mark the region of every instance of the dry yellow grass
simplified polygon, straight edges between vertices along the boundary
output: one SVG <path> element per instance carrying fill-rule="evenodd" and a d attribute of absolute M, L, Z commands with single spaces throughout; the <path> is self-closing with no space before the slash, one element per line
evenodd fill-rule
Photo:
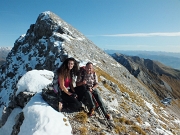
<path fill-rule="evenodd" d="M 129 107 L 125 102 L 121 102 L 123 103 L 120 103 L 121 108 L 122 108 L 128 113 L 131 108 L 130 109 L 130 105 Z"/>
<path fill-rule="evenodd" d="M 134 123 L 134 122 L 130 120 L 126 120 L 125 123 L 125 124 L 129 125 L 133 125 Z"/>
<path fill-rule="evenodd" d="M 105 133 L 101 132 L 100 135 L 107 135 Z"/>
<path fill-rule="evenodd" d="M 136 133 L 131 131 L 129 134 L 130 135 L 138 135 Z"/>
<path fill-rule="evenodd" d="M 74 117 L 75 120 L 79 122 L 84 124 L 85 123 L 87 122 L 87 114 L 85 112 L 81 111 L 82 112 L 78 112 Z"/>
<path fill-rule="evenodd" d="M 172 102 L 175 104 L 180 108 L 180 99 L 175 99 L 177 100 Z"/>
<path fill-rule="evenodd" d="M 102 91 L 102 88 L 100 87 L 97 88 L 101 91 Z"/>
<path fill-rule="evenodd" d="M 166 123 L 170 122 L 169 121 L 160 115 L 159 114 L 159 118 L 162 122 Z"/>
<path fill-rule="evenodd" d="M 91 126 L 90 129 L 91 130 L 94 132 L 98 132 L 99 130 L 97 127 Z"/>
<path fill-rule="evenodd" d="M 119 134 L 120 133 L 126 133 L 127 131 L 125 126 L 121 125 L 116 125 L 114 129 L 115 133 Z"/>
<path fill-rule="evenodd" d="M 167 125 L 163 124 L 159 124 L 166 130 L 167 130 Z"/>
<path fill-rule="evenodd" d="M 139 122 L 141 125 L 143 122 L 140 116 L 137 116 L 136 118 L 137 122 Z"/>
<path fill-rule="evenodd" d="M 125 123 L 126 119 L 125 117 L 120 117 L 122 118 L 113 118 L 113 119 L 115 123 L 120 123 L 118 122 L 122 123 Z"/>
<path fill-rule="evenodd" d="M 88 131 L 86 127 L 81 127 L 79 128 L 80 134 L 81 135 L 87 135 Z"/>
<path fill-rule="evenodd" d="M 142 130 L 142 128 L 136 125 L 132 125 L 131 128 L 135 131 L 139 133 L 139 134 L 146 135 L 145 131 Z"/>
<path fill-rule="evenodd" d="M 68 120 L 65 118 L 63 118 L 63 121 L 66 122 Z"/>
<path fill-rule="evenodd" d="M 109 90 L 113 93 L 115 93 L 115 91 L 111 88 L 113 87 L 111 87 L 107 84 L 104 83 L 104 87 Z"/>
<path fill-rule="evenodd" d="M 129 125 L 133 125 L 134 123 L 134 122 L 130 120 L 125 118 L 126 117 L 123 117 L 119 118 L 113 118 L 114 122 L 116 123 L 120 123 Z"/>

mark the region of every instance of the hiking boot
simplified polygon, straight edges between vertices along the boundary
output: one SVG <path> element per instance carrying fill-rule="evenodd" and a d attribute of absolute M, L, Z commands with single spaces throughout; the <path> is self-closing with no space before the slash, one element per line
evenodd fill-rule
<path fill-rule="evenodd" d="M 89 111 L 86 105 L 84 105 L 81 101 L 82 106 L 81 106 L 83 110 L 87 113 L 89 113 Z"/>
<path fill-rule="evenodd" d="M 90 116 L 94 115 L 95 113 L 94 109 L 95 110 L 94 108 L 90 110 L 88 114 Z"/>
<path fill-rule="evenodd" d="M 110 120 L 110 116 L 111 115 L 107 114 L 104 116 L 108 119 L 106 120 Z"/>

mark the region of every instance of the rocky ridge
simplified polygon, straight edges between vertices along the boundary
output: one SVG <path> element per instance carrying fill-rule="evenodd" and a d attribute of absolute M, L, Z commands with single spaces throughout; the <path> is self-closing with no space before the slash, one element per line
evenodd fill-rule
<path fill-rule="evenodd" d="M 112 131 L 108 131 L 98 115 L 87 119 L 84 123 L 75 119 L 80 112 L 74 113 L 68 113 L 64 112 L 64 115 L 68 117 L 73 130 L 72 133 L 77 135 L 85 133 L 89 134 L 153 134 L 167 133 L 168 134 L 179 134 L 180 125 L 174 121 L 178 118 L 172 114 L 164 111 L 164 109 L 159 102 L 159 100 L 156 95 L 152 93 L 152 91 L 148 89 L 143 85 L 132 75 L 129 72 L 126 68 L 117 62 L 110 56 L 100 49 L 77 30 L 50 11 L 48 11 L 40 14 L 37 19 L 36 23 L 31 25 L 26 34 L 19 37 L 16 41 L 12 49 L 7 58 L 5 67 L 0 69 L 1 76 L 0 85 L 0 109 L 1 115 L 0 124 L 1 128 L 7 121 L 7 119 L 13 109 L 20 106 L 23 108 L 31 97 L 24 100 L 27 102 L 22 105 L 18 100 L 23 98 L 17 98 L 15 94 L 17 90 L 16 85 L 19 79 L 26 73 L 34 69 L 40 70 L 44 69 L 49 70 L 54 72 L 61 64 L 65 57 L 75 57 L 80 63 L 84 63 L 90 61 L 95 64 L 95 69 L 99 77 L 99 91 L 104 100 L 107 105 L 107 108 L 115 108 L 113 109 L 108 109 L 114 120 L 114 127 Z M 12 134 L 18 134 L 19 128 L 23 122 L 24 118 L 21 112 L 13 130 Z M 33 96 L 33 94 L 29 94 L 27 95 Z"/>
<path fill-rule="evenodd" d="M 141 58 L 155 60 L 153 61 L 158 61 L 167 66 L 171 66 L 169 67 L 180 70 L 180 53 L 170 52 L 154 51 L 139 51 L 131 50 L 133 51 L 123 50 L 105 50 L 105 52 L 107 52 L 109 54 L 119 53 L 122 54 L 129 56 L 137 56 Z"/>
<path fill-rule="evenodd" d="M 179 89 L 180 85 L 180 70 L 175 69 L 168 67 L 157 61 L 155 61 L 148 59 L 144 59 L 140 58 L 137 56 L 128 56 L 121 54 L 116 53 L 112 55 L 112 57 L 125 67 L 127 68 L 130 73 L 147 86 L 159 96 L 160 100 L 161 99 L 168 97 L 171 97 L 175 99 L 179 99 L 180 97 L 180 93 Z"/>

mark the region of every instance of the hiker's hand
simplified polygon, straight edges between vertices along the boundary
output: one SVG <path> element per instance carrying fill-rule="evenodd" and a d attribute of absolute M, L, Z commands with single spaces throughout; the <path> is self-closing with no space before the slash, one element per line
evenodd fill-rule
<path fill-rule="evenodd" d="M 77 98 L 77 94 L 73 93 L 69 96 L 76 98 Z"/>
<path fill-rule="evenodd" d="M 82 83 L 84 84 L 87 84 L 87 81 L 85 80 L 84 79 Z"/>
<path fill-rule="evenodd" d="M 75 92 L 74 88 L 73 90 L 72 88 L 72 92 Z"/>
<path fill-rule="evenodd" d="M 89 88 L 90 92 L 94 91 L 93 90 L 92 87 Z"/>

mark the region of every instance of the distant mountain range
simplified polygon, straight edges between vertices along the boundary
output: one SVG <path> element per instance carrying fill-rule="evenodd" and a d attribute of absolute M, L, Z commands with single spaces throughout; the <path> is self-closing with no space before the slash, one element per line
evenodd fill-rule
<path fill-rule="evenodd" d="M 11 47 L 0 47 L 0 64 L 1 66 L 4 62 L 5 64 L 6 58 L 11 49 Z"/>
<path fill-rule="evenodd" d="M 148 88 L 155 92 L 158 96 L 162 98 L 169 97 L 179 98 L 180 96 L 179 90 L 180 84 L 180 70 L 175 69 L 168 67 L 157 61 L 152 61 L 154 60 L 140 58 L 137 56 L 127 56 L 119 53 L 115 53 L 110 55 L 121 64 L 128 69 L 129 72 L 134 76 L 141 82 L 145 84 Z"/>
<path fill-rule="evenodd" d="M 117 50 L 105 50 L 105 52 L 109 53 L 107 54 L 119 53 L 130 56 L 137 56 L 141 58 L 154 60 L 157 61 L 158 61 L 164 64 L 165 65 L 175 69 L 180 69 L 180 53 L 164 52 L 147 51 L 133 51 Z"/>

